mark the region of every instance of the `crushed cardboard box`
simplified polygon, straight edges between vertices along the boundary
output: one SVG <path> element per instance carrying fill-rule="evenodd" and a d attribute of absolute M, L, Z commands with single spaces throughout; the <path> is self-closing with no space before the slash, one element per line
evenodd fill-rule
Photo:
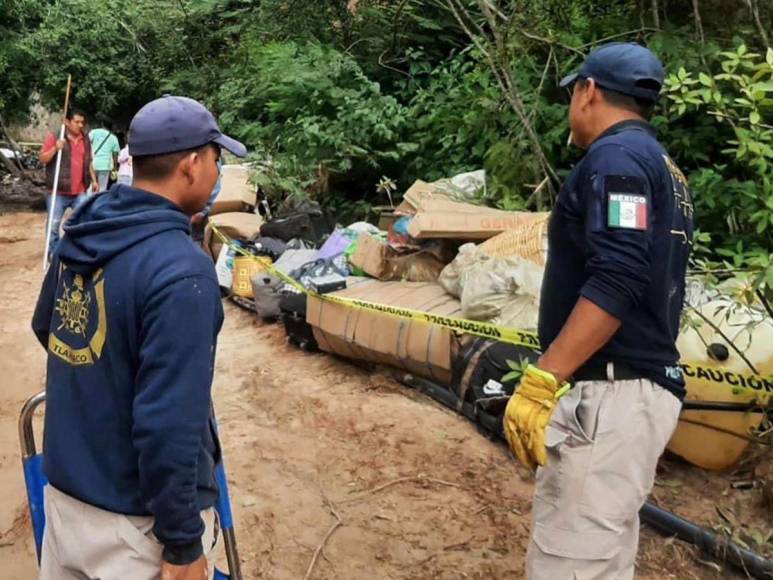
<path fill-rule="evenodd" d="M 307 304 L 307 321 L 313 328 L 314 335 L 321 349 L 345 357 L 395 367 L 436 381 L 440 384 L 450 384 L 452 377 L 452 364 L 457 346 L 457 339 L 448 329 L 379 312 L 333 303 L 311 295 Z M 414 309 L 439 315 L 460 316 L 459 300 L 448 295 L 440 285 L 431 283 L 389 282 L 367 280 L 333 294 L 337 296 L 361 299 L 384 305 Z"/>
<path fill-rule="evenodd" d="M 518 228 L 531 219 L 532 212 L 510 212 L 452 200 L 449 194 L 436 185 L 418 180 L 407 190 L 401 203 L 396 212 L 413 216 L 407 230 L 409 235 L 416 239 L 427 239 L 446 238 L 462 240 L 485 240 L 510 229 Z"/>
<path fill-rule="evenodd" d="M 486 240 L 507 230 L 517 228 L 528 222 L 532 214 L 528 212 L 511 212 L 441 199 L 424 199 L 408 226 L 408 232 L 414 239 L 448 238 L 463 240 Z"/>
<path fill-rule="evenodd" d="M 244 165 L 223 165 L 222 170 L 222 185 L 221 190 L 212 207 L 210 215 L 248 211 L 257 204 L 257 195 L 255 187 L 249 183 L 249 168 Z"/>
<path fill-rule="evenodd" d="M 450 201 L 451 199 L 447 193 L 435 185 L 421 180 L 416 180 L 403 195 L 403 201 L 394 211 L 399 214 L 414 214 L 420 206 L 422 201 L 426 199 L 442 199 Z"/>
<path fill-rule="evenodd" d="M 248 239 L 258 233 L 263 222 L 262 216 L 251 213 L 238 212 L 234 213 L 227 213 L 210 216 L 209 222 L 213 224 L 226 236 L 231 239 L 239 239 L 243 240 Z M 206 228 L 203 244 L 203 248 L 216 262 L 222 246 L 222 241 L 214 234 L 210 228 Z"/>
<path fill-rule="evenodd" d="M 368 275 L 383 281 L 436 282 L 447 261 L 443 261 L 434 253 L 430 251 L 420 251 L 407 254 L 401 254 L 379 239 L 368 234 L 361 234 L 358 238 L 355 251 L 350 258 L 351 265 L 361 270 Z"/>
<path fill-rule="evenodd" d="M 376 278 L 381 279 L 387 268 L 387 253 L 389 248 L 385 243 L 373 236 L 365 233 L 359 235 L 356 244 L 356 249 L 350 259 L 351 265 L 360 269 L 369 276 Z"/>

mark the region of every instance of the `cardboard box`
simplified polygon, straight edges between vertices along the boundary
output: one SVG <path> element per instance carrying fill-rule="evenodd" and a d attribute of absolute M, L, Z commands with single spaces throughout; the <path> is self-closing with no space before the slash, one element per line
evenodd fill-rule
<path fill-rule="evenodd" d="M 401 254 L 377 238 L 368 234 L 361 234 L 358 239 L 356 250 L 349 260 L 352 265 L 361 269 L 365 274 L 383 281 L 399 281 L 403 280 L 417 282 L 436 282 L 447 261 L 442 261 L 438 256 L 431 252 L 422 250 L 407 254 Z"/>
<path fill-rule="evenodd" d="M 530 221 L 533 214 L 529 212 L 510 212 L 464 203 L 432 198 L 424 199 L 408 226 L 408 234 L 417 239 L 448 238 L 462 240 L 485 240 L 507 230 L 517 228 Z"/>
<path fill-rule="evenodd" d="M 234 212 L 243 212 L 248 211 L 256 205 L 257 201 L 256 188 L 248 182 L 249 174 L 249 167 L 242 165 L 223 165 L 222 170 L 222 185 L 221 190 L 212 207 L 210 215 Z"/>
<path fill-rule="evenodd" d="M 375 311 L 328 302 L 314 296 L 309 296 L 307 306 L 307 321 L 313 328 L 314 335 L 321 349 L 345 357 L 395 367 L 446 385 L 451 384 L 453 359 L 457 346 L 457 339 L 449 329 Z M 418 310 L 440 315 L 461 316 L 460 302 L 447 294 L 440 285 L 431 283 L 387 282 L 367 280 L 335 293 L 333 295 L 360 299 L 381 304 Z"/>
<path fill-rule="evenodd" d="M 428 199 L 435 199 L 450 200 L 448 194 L 441 190 L 431 183 L 425 182 L 421 180 L 416 180 L 403 195 L 403 201 L 394 211 L 399 214 L 413 214 L 418 210 L 423 200 Z"/>
<path fill-rule="evenodd" d="M 237 239 L 246 240 L 258 233 L 263 222 L 262 216 L 255 214 L 238 212 L 232 213 L 218 214 L 209 218 L 209 222 L 215 225 L 223 234 L 231 239 Z M 203 249 L 216 261 L 222 247 L 222 243 L 218 237 L 214 235 L 210 228 L 206 228 L 203 244 Z"/>
<path fill-rule="evenodd" d="M 387 267 L 386 259 L 389 248 L 384 242 L 364 232 L 358 237 L 356 249 L 350 259 L 350 263 L 354 266 L 359 268 L 368 275 L 377 278 L 381 278 L 385 272 Z"/>

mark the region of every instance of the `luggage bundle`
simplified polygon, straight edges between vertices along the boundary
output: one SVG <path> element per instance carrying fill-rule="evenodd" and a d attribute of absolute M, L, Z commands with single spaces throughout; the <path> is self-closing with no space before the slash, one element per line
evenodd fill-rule
<path fill-rule="evenodd" d="M 254 214 L 220 214 L 211 219 L 233 241 L 225 251 L 219 237 L 206 236 L 205 247 L 216 261 L 221 284 L 237 303 L 254 311 L 264 319 L 282 321 L 289 342 L 305 350 L 321 350 L 357 361 L 396 369 L 399 380 L 421 390 L 479 424 L 488 433 L 501 435 L 502 415 L 516 385 L 521 367 L 537 361 L 538 349 L 491 338 L 536 331 L 541 281 L 547 249 L 548 213 L 506 212 L 476 205 L 479 177 L 475 172 L 446 186 L 418 181 L 404 193 L 403 201 L 381 220 L 384 230 L 363 221 L 337 228 L 316 202 L 307 201 L 285 209 L 265 223 Z M 756 321 L 753 307 L 748 313 L 713 303 L 713 295 L 694 305 L 711 324 L 689 326 L 680 333 L 678 347 L 684 359 L 699 366 L 685 365 L 687 408 L 667 449 L 706 469 L 724 469 L 738 462 L 748 445 L 750 432 L 761 429 L 762 412 L 737 412 L 734 405 L 745 410 L 756 398 L 772 391 L 770 345 L 773 320 Z M 725 340 L 742 328 L 753 328 L 754 340 L 739 349 Z M 729 405 L 727 409 L 699 407 L 702 403 Z M 733 316 L 716 314 L 723 309 Z M 709 328 L 726 329 L 712 333 Z"/>

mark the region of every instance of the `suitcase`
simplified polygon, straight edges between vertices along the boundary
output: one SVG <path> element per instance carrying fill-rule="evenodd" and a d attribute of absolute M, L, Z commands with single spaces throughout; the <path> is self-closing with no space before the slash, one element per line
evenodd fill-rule
<path fill-rule="evenodd" d="M 297 346 L 303 350 L 311 352 L 319 351 L 318 345 L 313 333 L 312 327 L 306 321 L 306 313 L 307 295 L 299 293 L 285 293 L 281 295 L 279 302 L 280 317 L 286 332 L 288 342 Z"/>

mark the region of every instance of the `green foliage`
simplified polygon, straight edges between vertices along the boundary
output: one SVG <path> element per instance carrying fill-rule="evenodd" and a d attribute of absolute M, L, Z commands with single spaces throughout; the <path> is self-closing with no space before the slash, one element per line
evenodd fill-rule
<path fill-rule="evenodd" d="M 39 89 L 44 103 L 56 110 L 62 106 L 68 73 L 73 76 L 72 104 L 90 114 L 100 112 L 112 114 L 120 121 L 126 122 L 143 103 L 156 95 L 156 82 L 147 52 L 153 48 L 144 45 L 134 30 L 139 17 L 138 6 L 113 0 L 94 2 L 90 0 L 59 0 L 49 7 L 39 27 L 27 40 L 28 49 L 34 52 L 40 75 Z"/>
<path fill-rule="evenodd" d="M 402 139 L 408 112 L 395 98 L 383 94 L 378 84 L 368 79 L 352 57 L 330 47 L 314 43 L 300 44 L 290 42 L 261 45 L 247 41 L 233 77 L 218 90 L 216 101 L 224 125 L 256 149 L 261 157 L 273 159 L 277 176 L 292 177 L 296 178 L 295 190 L 314 183 L 318 192 L 330 191 L 330 176 L 348 175 L 373 188 L 381 175 L 390 173 L 416 145 Z"/>
<path fill-rule="evenodd" d="M 454 55 L 436 68 L 429 67 L 419 50 L 412 50 L 407 53 L 412 62 L 410 69 L 415 87 L 409 100 L 410 116 L 413 120 L 410 130 L 418 145 L 417 155 L 413 158 L 407 168 L 411 175 L 430 181 L 458 173 L 480 168 L 490 149 L 501 139 L 504 126 L 502 115 L 502 96 L 489 71 L 465 53 Z"/>
<path fill-rule="evenodd" d="M 530 362 L 526 359 L 520 358 L 518 362 L 506 358 L 506 364 L 510 370 L 506 374 L 502 376 L 501 381 L 502 383 L 515 382 L 519 382 Z"/>
<path fill-rule="evenodd" d="M 24 119 L 28 112 L 30 99 L 38 79 L 35 54 L 26 43 L 27 37 L 38 24 L 41 13 L 41 4 L 35 0 L 4 0 L 0 5 L 0 115 L 8 120 Z"/>
<path fill-rule="evenodd" d="M 773 4 L 758 2 L 760 26 L 741 2 L 700 1 L 705 40 L 699 41 L 691 9 L 661 11 L 662 30 L 653 33 L 652 4 L 638 0 L 497 0 L 497 42 L 479 0 L 454 1 L 470 14 L 462 28 L 446 0 L 335 0 L 331 1 L 245 0 L 103 0 L 4 0 L 0 8 L 0 115 L 22 117 L 35 89 L 54 110 L 60 108 L 67 74 L 74 74 L 74 104 L 92 113 L 105 112 L 125 125 L 141 105 L 165 92 L 190 95 L 213 107 L 225 128 L 245 140 L 255 152 L 257 183 L 275 199 L 316 195 L 337 212 L 362 216 L 389 198 L 378 183 L 396 182 L 398 196 L 417 178 L 431 180 L 482 167 L 488 172 L 484 203 L 506 209 L 548 209 L 552 203 L 550 184 L 523 123 L 490 67 L 490 56 L 507 70 L 548 163 L 563 177 L 582 153 L 566 145 L 568 130 L 566 103 L 556 83 L 597 43 L 612 38 L 646 43 L 662 58 L 670 77 L 654 122 L 667 149 L 687 174 L 695 194 L 696 218 L 701 233 L 695 249 L 700 268 L 731 272 L 742 269 L 756 292 L 770 293 L 773 221 L 773 53 L 763 50 L 762 32 L 773 23 Z M 469 39 L 468 30 L 489 40 L 487 53 Z"/>
<path fill-rule="evenodd" d="M 686 145 L 701 150 L 700 157 L 692 156 L 696 165 L 688 177 L 695 192 L 697 219 L 700 227 L 711 234 L 713 254 L 725 262 L 722 267 L 751 269 L 751 279 L 767 294 L 772 288 L 771 249 L 773 245 L 773 49 L 768 49 L 765 55 L 751 51 L 742 43 L 734 51 L 714 52 L 707 61 L 707 66 L 697 63 L 692 71 L 681 66 L 666 78 L 666 113 L 671 120 L 669 128 L 684 124 L 691 127 L 697 122 L 701 129 Z M 698 134 L 706 139 L 698 141 Z"/>

